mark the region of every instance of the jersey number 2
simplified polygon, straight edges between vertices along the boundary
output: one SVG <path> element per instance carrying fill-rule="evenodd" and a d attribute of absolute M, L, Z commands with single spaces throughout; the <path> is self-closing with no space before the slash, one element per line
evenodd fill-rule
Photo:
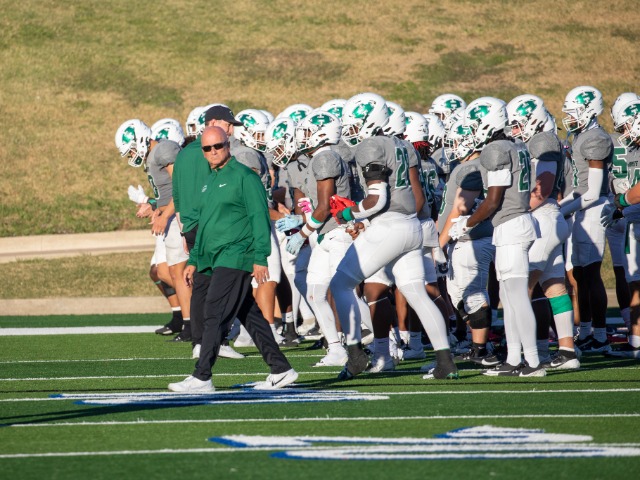
<path fill-rule="evenodd" d="M 407 188 L 409 185 L 409 166 L 408 153 L 405 147 L 395 149 L 396 155 L 396 160 L 398 164 L 396 171 L 396 182 L 395 187 L 396 189 Z"/>

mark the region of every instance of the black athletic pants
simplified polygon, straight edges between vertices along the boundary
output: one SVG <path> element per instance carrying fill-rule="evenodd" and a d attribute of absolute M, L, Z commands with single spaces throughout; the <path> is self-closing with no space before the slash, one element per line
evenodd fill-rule
<path fill-rule="evenodd" d="M 241 270 L 222 267 L 213 268 L 207 292 L 204 309 L 204 321 L 200 356 L 196 364 L 193 376 L 201 380 L 207 380 L 211 378 L 211 372 L 216 360 L 220 346 L 229 329 L 236 316 L 245 327 L 255 343 L 265 362 L 269 365 L 272 374 L 279 374 L 291 369 L 289 362 L 279 348 L 273 337 L 269 324 L 262 314 L 252 295 L 251 273 Z"/>

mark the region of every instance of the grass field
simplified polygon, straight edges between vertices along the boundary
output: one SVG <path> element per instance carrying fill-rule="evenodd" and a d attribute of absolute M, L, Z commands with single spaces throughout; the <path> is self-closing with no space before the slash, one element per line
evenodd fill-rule
<path fill-rule="evenodd" d="M 395 372 L 360 376 L 349 382 L 336 382 L 337 368 L 312 368 L 322 353 L 298 348 L 284 351 L 300 375 L 296 388 L 269 394 L 233 386 L 261 380 L 269 373 L 255 349 L 240 349 L 248 356 L 242 360 L 220 359 L 214 370 L 215 394 L 194 396 L 167 394 L 166 385 L 191 373 L 190 344 L 170 343 L 150 333 L 120 334 L 6 336 L 9 328 L 146 325 L 150 329 L 164 322 L 161 315 L 122 316 L 0 318 L 0 401 L 2 405 L 0 437 L 0 468 L 5 478 L 214 478 L 331 478 L 355 476 L 362 478 L 457 478 L 471 475 L 483 478 L 625 478 L 640 465 L 640 410 L 637 400 L 640 389 L 640 365 L 637 361 L 608 359 L 601 356 L 583 357 L 583 369 L 575 372 L 551 372 L 543 379 L 486 378 L 470 364 L 462 364 L 460 381 L 436 383 L 423 380 L 417 361 L 402 362 Z M 540 429 L 544 432 L 503 429 Z"/>
<path fill-rule="evenodd" d="M 0 137 L 0 236 L 106 231 L 146 227 L 135 218 L 125 190 L 129 184 L 146 184 L 142 170 L 131 170 L 119 156 L 112 141 L 117 128 L 125 119 L 138 117 L 151 124 L 159 118 L 174 117 L 183 122 L 194 106 L 223 101 L 237 110 L 248 107 L 265 108 L 276 114 L 289 104 L 303 102 L 318 106 L 327 100 L 373 90 L 411 110 L 425 111 L 437 95 L 451 90 L 469 101 L 480 95 L 499 96 L 506 100 L 525 92 L 541 95 L 558 119 L 564 95 L 574 86 L 591 83 L 603 91 L 607 109 L 619 93 L 637 88 L 639 39 L 637 4 L 634 0 L 557 2 L 552 0 L 520 3 L 501 0 L 444 2 L 411 0 L 302 2 L 294 0 L 236 1 L 231 4 L 178 0 L 168 2 L 111 0 L 21 1 L 0 0 L 0 108 L 2 123 Z M 611 120 L 606 112 L 602 122 L 610 128 Z"/>

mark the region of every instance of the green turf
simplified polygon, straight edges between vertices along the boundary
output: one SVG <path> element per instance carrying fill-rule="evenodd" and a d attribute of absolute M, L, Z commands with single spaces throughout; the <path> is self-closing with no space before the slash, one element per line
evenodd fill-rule
<path fill-rule="evenodd" d="M 144 476 L 155 478 L 333 478 L 351 476 L 366 478 L 413 477 L 454 478 L 474 473 L 484 478 L 615 478 L 636 470 L 640 457 L 485 460 L 427 460 L 317 461 L 274 458 L 270 455 L 284 448 L 261 451 L 223 451 L 227 447 L 207 440 L 212 437 L 232 435 L 296 436 L 409 437 L 429 439 L 454 429 L 477 426 L 544 429 L 547 433 L 590 435 L 595 443 L 638 443 L 640 362 L 583 355 L 583 368 L 576 372 L 550 372 L 546 378 L 528 379 L 490 378 L 481 375 L 479 368 L 467 363 L 459 364 L 462 379 L 456 382 L 432 382 L 423 380 L 419 368 L 424 361 L 402 362 L 395 372 L 359 376 L 350 382 L 338 382 L 336 367 L 312 368 L 323 352 L 302 349 L 284 349 L 293 366 L 300 373 L 299 384 L 309 390 L 369 393 L 387 397 L 379 400 L 305 403 L 171 405 L 163 402 L 153 404 L 99 405 L 78 404 L 74 399 L 50 399 L 54 395 L 166 392 L 167 384 L 190 374 L 193 367 L 189 344 L 169 342 L 154 334 L 96 334 L 92 335 L 0 336 L 0 425 L 0 468 L 4 478 L 140 478 Z M 255 349 L 246 348 L 247 359 L 237 360 L 220 359 L 214 370 L 213 382 L 219 392 L 238 392 L 234 385 L 263 379 L 269 371 Z M 113 316 L 23 318 L 21 326 L 133 325 L 154 324 L 163 316 Z M 10 454 L 51 454 L 63 452 L 104 452 L 95 456 L 1 458 Z M 16 319 L 1 317 L 0 327 L 17 326 Z M 193 452 L 169 452 L 176 449 L 204 449 L 217 451 Z"/>

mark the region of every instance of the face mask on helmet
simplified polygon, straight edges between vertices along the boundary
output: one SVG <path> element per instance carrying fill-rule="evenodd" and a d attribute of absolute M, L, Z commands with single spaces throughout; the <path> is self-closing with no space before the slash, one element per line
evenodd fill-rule
<path fill-rule="evenodd" d="M 427 140 L 430 146 L 429 155 L 433 155 L 435 151 L 443 146 L 443 142 L 445 134 L 445 129 L 444 125 L 440 119 L 434 114 L 427 114 L 423 115 L 427 122 L 427 126 L 429 135 Z"/>
<path fill-rule="evenodd" d="M 384 99 L 379 95 L 372 93 L 363 93 L 350 98 L 347 102 L 343 111 L 343 124 L 342 135 L 347 145 L 356 146 L 364 140 L 375 135 L 386 126 L 389 116 L 388 108 Z"/>
<path fill-rule="evenodd" d="M 465 161 L 474 151 L 474 147 L 471 130 L 462 123 L 464 122 L 460 119 L 453 124 L 445 136 L 444 144 L 445 156 L 448 162 L 450 163 L 454 161 Z"/>
<path fill-rule="evenodd" d="M 266 145 L 267 150 L 274 155 L 273 163 L 283 169 L 296 156 L 297 150 L 295 138 L 295 125 L 292 119 L 286 117 L 276 119 L 270 123 L 265 135 Z"/>
<path fill-rule="evenodd" d="M 563 125 L 568 132 L 576 133 L 582 131 L 589 126 L 592 120 L 602 113 L 603 109 L 603 100 L 602 95 L 598 90 L 593 87 L 587 86 L 582 86 L 575 88 L 568 93 L 565 99 L 562 110 L 567 115 L 563 120 Z"/>
<path fill-rule="evenodd" d="M 151 131 L 148 126 L 138 119 L 125 121 L 118 129 L 115 136 L 115 143 L 122 157 L 127 157 L 129 165 L 133 167 L 140 167 L 146 159 L 151 138 Z"/>
<path fill-rule="evenodd" d="M 328 145 L 334 145 L 338 143 L 340 139 L 342 130 L 340 120 L 334 115 L 325 111 L 317 110 L 312 112 L 296 126 L 295 134 L 297 147 L 299 152 L 305 154 L 310 154 L 322 147 Z"/>
<path fill-rule="evenodd" d="M 453 114 L 459 111 L 464 111 L 467 105 L 462 98 L 454 94 L 443 94 L 435 98 L 428 112 L 428 113 L 436 115 L 443 123 L 446 129 L 449 129 L 456 119 L 451 118 Z"/>
<path fill-rule="evenodd" d="M 257 151 L 264 152 L 266 148 L 265 133 L 269 124 L 267 117 L 259 110 L 253 109 L 247 109 L 238 113 L 235 118 L 243 124 L 234 128 L 234 136 L 240 140 L 244 145 Z"/>
<path fill-rule="evenodd" d="M 508 128 L 509 135 L 514 138 L 519 138 L 526 143 L 535 134 L 542 131 L 548 119 L 548 113 L 541 98 L 533 95 L 522 95 L 513 99 L 507 104 Z"/>

